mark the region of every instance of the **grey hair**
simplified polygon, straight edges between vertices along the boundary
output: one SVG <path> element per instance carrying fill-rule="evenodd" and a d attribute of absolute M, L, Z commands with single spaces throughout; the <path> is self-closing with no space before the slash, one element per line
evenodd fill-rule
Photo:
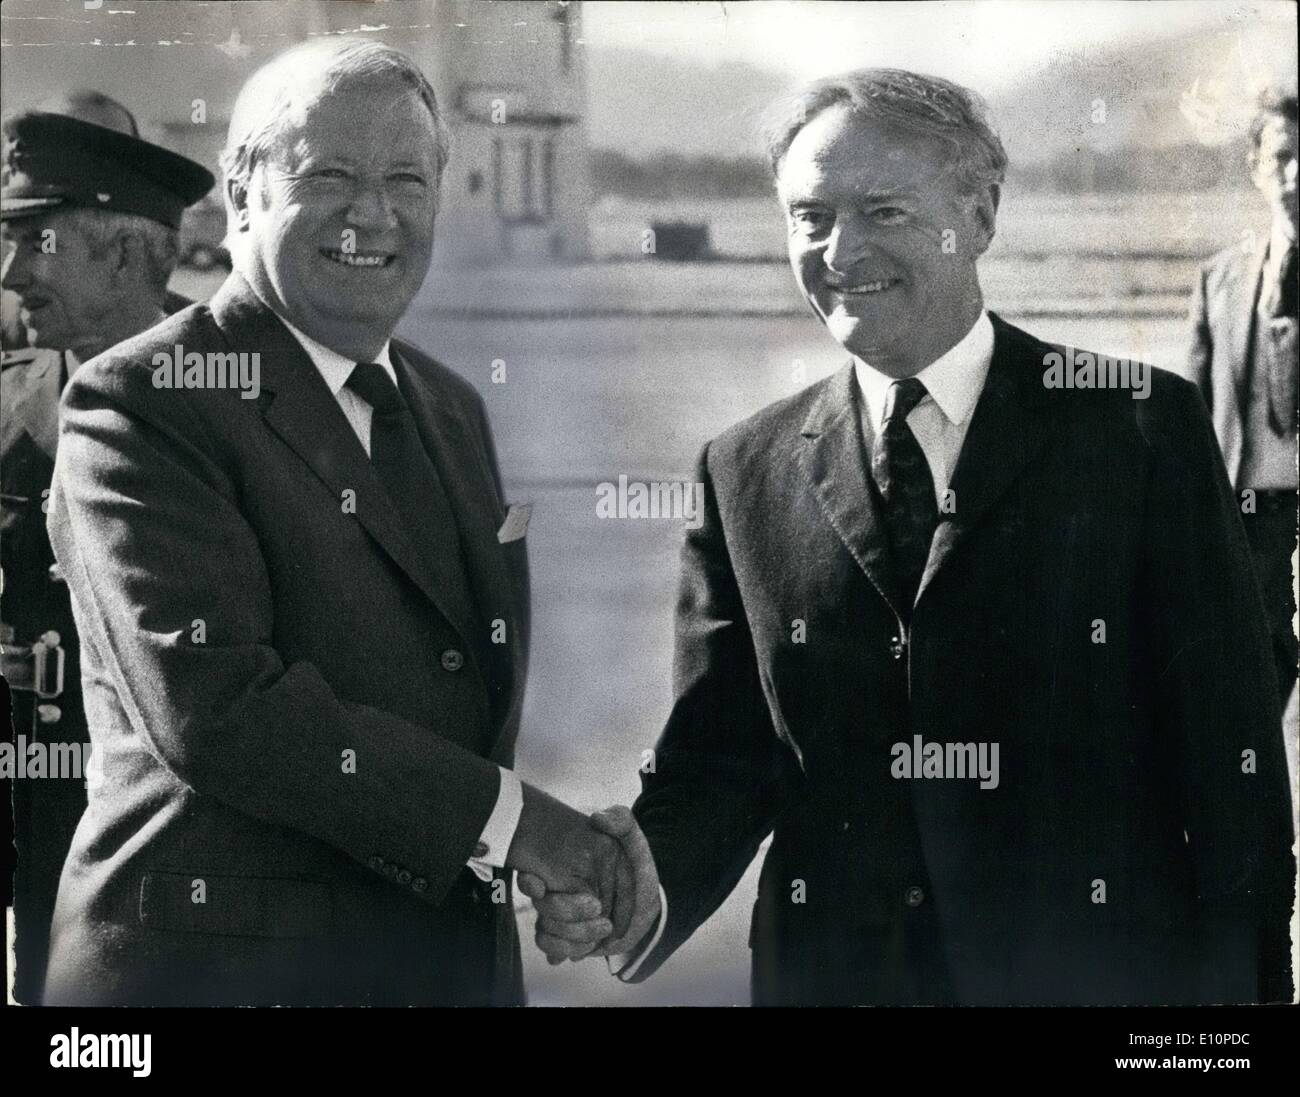
<path fill-rule="evenodd" d="M 147 217 L 129 213 L 82 208 L 65 210 L 68 221 L 85 241 L 92 258 L 101 259 L 121 235 L 135 235 L 141 240 L 145 279 L 160 303 L 164 297 L 168 282 L 179 261 L 179 232 Z"/>
<path fill-rule="evenodd" d="M 368 38 L 317 38 L 285 50 L 253 74 L 242 89 L 233 108 L 225 147 L 219 157 L 225 178 L 246 188 L 256 162 L 266 157 L 291 120 L 303 95 L 332 94 L 348 83 L 383 77 L 395 78 L 415 90 L 428 109 L 433 122 L 437 180 L 439 184 L 450 153 L 450 134 L 438 105 L 433 87 L 419 67 L 404 53 Z"/>
<path fill-rule="evenodd" d="M 815 81 L 790 97 L 777 103 L 767 114 L 763 129 L 770 169 L 775 178 L 796 134 L 820 113 L 833 106 L 846 103 L 853 114 L 886 122 L 907 130 L 940 138 L 953 152 L 952 171 L 962 189 L 971 194 L 1002 185 L 1008 161 L 1001 142 L 990 121 L 986 104 L 976 92 L 939 77 L 891 68 L 865 68 Z"/>

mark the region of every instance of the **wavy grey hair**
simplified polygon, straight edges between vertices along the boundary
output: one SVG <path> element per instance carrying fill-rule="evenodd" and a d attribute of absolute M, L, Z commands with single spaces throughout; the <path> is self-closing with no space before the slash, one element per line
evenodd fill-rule
<path fill-rule="evenodd" d="M 763 128 L 769 165 L 775 178 L 796 134 L 822 111 L 843 103 L 856 115 L 874 119 L 940 139 L 952 150 L 952 173 L 963 191 L 972 194 L 999 187 L 1005 178 L 1007 158 L 1001 142 L 990 121 L 986 105 L 977 93 L 950 81 L 930 75 L 892 68 L 866 68 L 818 80 L 776 104 L 767 114 Z"/>
<path fill-rule="evenodd" d="M 405 53 L 370 39 L 350 38 L 317 38 L 293 47 L 275 57 L 251 76 L 237 97 L 220 162 L 225 179 L 246 188 L 257 161 L 265 159 L 304 105 L 322 94 L 332 94 L 348 84 L 382 78 L 393 78 L 413 88 L 429 111 L 433 124 L 437 190 L 450 153 L 450 133 L 438 105 L 433 87 L 419 67 Z"/>

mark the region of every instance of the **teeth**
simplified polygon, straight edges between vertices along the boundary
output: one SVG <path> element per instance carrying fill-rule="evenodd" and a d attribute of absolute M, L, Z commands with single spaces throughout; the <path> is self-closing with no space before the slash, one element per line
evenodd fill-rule
<path fill-rule="evenodd" d="M 368 267 L 372 268 L 386 266 L 390 260 L 391 256 L 362 256 L 337 250 L 327 250 L 322 253 L 334 261 L 350 267 Z"/>
<path fill-rule="evenodd" d="M 843 287 L 841 292 L 854 293 L 859 293 L 878 292 L 884 289 L 890 284 L 890 280 L 882 280 L 851 287 Z"/>

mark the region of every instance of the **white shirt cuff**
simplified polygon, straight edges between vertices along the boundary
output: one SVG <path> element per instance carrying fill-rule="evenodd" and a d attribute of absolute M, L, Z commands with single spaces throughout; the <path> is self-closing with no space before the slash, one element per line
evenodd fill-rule
<path fill-rule="evenodd" d="M 504 868 L 505 861 L 521 816 L 523 807 L 522 786 L 520 780 L 512 771 L 499 767 L 500 779 L 497 801 L 470 859 L 467 864 L 480 880 L 487 882 L 493 878 L 492 868 Z"/>
<path fill-rule="evenodd" d="M 611 974 L 625 982 L 634 977 L 644 960 L 654 949 L 660 941 L 667 921 L 668 913 L 666 895 L 661 884 L 659 888 L 660 912 L 657 926 L 643 948 L 636 952 L 607 957 L 607 966 Z"/>

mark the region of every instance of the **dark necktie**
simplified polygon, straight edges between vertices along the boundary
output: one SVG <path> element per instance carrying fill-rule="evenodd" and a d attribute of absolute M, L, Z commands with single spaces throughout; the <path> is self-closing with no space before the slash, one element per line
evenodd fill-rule
<path fill-rule="evenodd" d="M 383 367 L 374 363 L 357 364 L 346 384 L 372 407 L 370 460 L 415 546 L 437 577 L 461 583 L 468 590 L 455 519 L 438 471 L 423 446 L 409 408 Z"/>
<path fill-rule="evenodd" d="M 914 377 L 892 383 L 888 390 L 882 429 L 874 440 L 872 450 L 872 473 L 884 502 L 884 515 L 905 608 L 910 609 L 921 580 L 938 520 L 933 478 L 926 458 L 906 420 L 909 413 L 928 395 L 923 383 Z"/>
<path fill-rule="evenodd" d="M 1296 246 L 1294 240 L 1288 247 L 1261 309 L 1272 321 L 1267 336 L 1269 340 L 1268 384 L 1270 424 L 1275 432 L 1284 437 L 1294 430 L 1300 402 L 1300 382 L 1297 377 L 1297 365 L 1294 355 L 1294 342 L 1285 338 L 1286 320 L 1290 320 L 1293 335 L 1297 314 L 1297 283 Z M 1273 325 L 1279 325 L 1279 331 L 1272 330 Z"/>

